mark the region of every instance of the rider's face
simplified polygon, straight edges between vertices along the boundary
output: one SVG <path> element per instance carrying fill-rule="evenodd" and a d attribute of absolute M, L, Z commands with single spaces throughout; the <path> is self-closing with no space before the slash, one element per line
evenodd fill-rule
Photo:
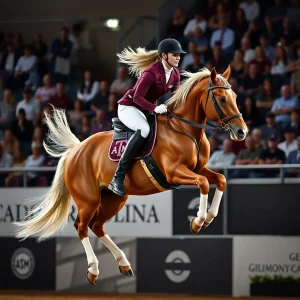
<path fill-rule="evenodd" d="M 169 64 L 173 66 L 174 67 L 178 67 L 178 66 L 180 59 L 180 54 L 172 53 L 168 53 L 168 60 Z"/>

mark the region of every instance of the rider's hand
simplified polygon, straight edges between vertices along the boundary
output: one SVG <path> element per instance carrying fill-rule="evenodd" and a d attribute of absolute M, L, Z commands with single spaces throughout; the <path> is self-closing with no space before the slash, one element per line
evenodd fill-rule
<path fill-rule="evenodd" d="M 162 114 L 167 112 L 167 106 L 165 104 L 161 104 L 161 105 L 156 106 L 154 110 L 155 113 Z"/>

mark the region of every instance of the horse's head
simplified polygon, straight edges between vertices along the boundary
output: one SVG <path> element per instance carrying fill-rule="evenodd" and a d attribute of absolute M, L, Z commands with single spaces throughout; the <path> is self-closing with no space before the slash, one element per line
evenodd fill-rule
<path fill-rule="evenodd" d="M 210 76 L 208 79 L 208 92 L 201 97 L 203 108 L 206 114 L 207 118 L 218 123 L 222 128 L 229 131 L 231 139 L 238 141 L 244 140 L 248 132 L 248 129 L 237 106 L 236 99 L 236 95 L 227 81 L 230 75 L 230 65 L 222 75 L 218 75 L 215 69 L 216 68 L 212 68 Z"/>

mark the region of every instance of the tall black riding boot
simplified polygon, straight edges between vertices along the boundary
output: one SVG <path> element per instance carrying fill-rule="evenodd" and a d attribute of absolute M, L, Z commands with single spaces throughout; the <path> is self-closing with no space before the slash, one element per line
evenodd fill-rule
<path fill-rule="evenodd" d="M 117 169 L 113 178 L 111 182 L 108 187 L 108 188 L 116 194 L 120 196 L 125 196 L 124 185 L 124 181 L 125 175 L 133 162 L 134 159 L 138 154 L 140 152 L 145 141 L 145 138 L 142 137 L 140 129 L 139 131 L 138 129 L 131 137 L 127 143 L 126 147 L 120 159 Z"/>

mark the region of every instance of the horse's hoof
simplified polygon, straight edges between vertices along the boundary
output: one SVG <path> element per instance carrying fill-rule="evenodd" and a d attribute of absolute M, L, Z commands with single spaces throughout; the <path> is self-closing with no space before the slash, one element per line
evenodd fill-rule
<path fill-rule="evenodd" d="M 190 223 L 190 231 L 195 234 L 199 232 L 201 228 L 201 227 L 196 224 L 194 220 L 195 220 L 195 216 Z"/>
<path fill-rule="evenodd" d="M 92 285 L 96 285 L 98 277 L 98 275 L 95 275 L 91 273 L 88 271 L 86 273 L 86 277 L 88 280 Z"/>
<path fill-rule="evenodd" d="M 210 224 L 211 223 L 204 222 L 204 224 L 202 226 L 203 229 L 207 228 Z"/>
<path fill-rule="evenodd" d="M 126 276 L 130 277 L 134 276 L 134 274 L 132 270 L 130 265 L 128 266 L 120 266 L 119 264 L 119 269 L 120 273 Z"/>

